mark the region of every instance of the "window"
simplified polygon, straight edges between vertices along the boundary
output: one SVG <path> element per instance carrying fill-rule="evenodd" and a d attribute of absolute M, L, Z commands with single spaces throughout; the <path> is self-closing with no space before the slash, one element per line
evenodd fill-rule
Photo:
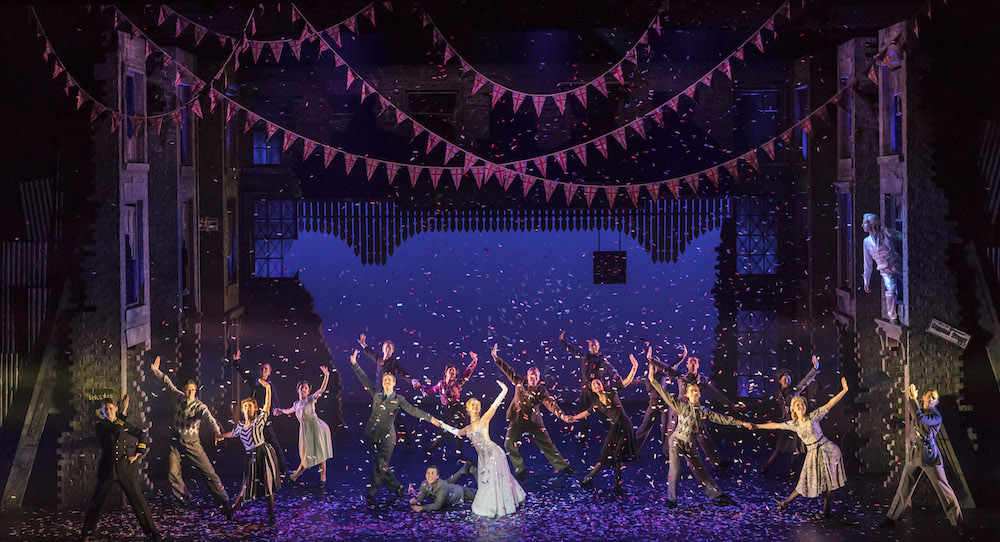
<path fill-rule="evenodd" d="M 844 159 L 848 159 L 852 157 L 853 153 L 853 132 L 852 117 L 851 113 L 853 92 L 849 91 L 841 94 L 843 108 L 838 109 L 839 151 L 839 158 Z M 845 77 L 840 79 L 840 89 L 844 89 L 849 79 Z"/>
<path fill-rule="evenodd" d="M 904 231 L 903 209 L 902 208 L 901 198 L 895 194 L 887 193 L 884 196 L 884 209 L 883 224 L 885 227 L 894 229 L 900 232 Z M 903 254 L 902 238 L 894 238 L 892 241 L 893 249 L 899 254 Z"/>
<path fill-rule="evenodd" d="M 226 261 L 227 279 L 229 285 L 238 282 L 238 244 L 237 223 L 236 202 L 236 198 L 229 198 L 226 203 L 226 224 L 228 228 L 226 231 L 229 243 Z"/>
<path fill-rule="evenodd" d="M 276 132 L 272 137 L 268 138 L 266 131 L 262 128 L 253 132 L 252 161 L 253 165 L 276 165 L 282 163 L 282 152 L 283 136 Z M 295 130 L 293 111 L 293 105 L 291 101 L 266 99 L 256 101 L 255 106 L 261 113 L 263 117 L 275 123 L 282 129 Z"/>
<path fill-rule="evenodd" d="M 253 256 L 254 262 L 254 277 L 283 278 L 293 277 L 295 273 L 286 268 L 283 261 L 284 255 L 289 249 L 293 240 L 297 237 L 296 210 L 295 202 L 291 200 L 267 200 L 261 199 L 254 202 L 253 230 L 254 242 Z"/>
<path fill-rule="evenodd" d="M 272 165 L 281 163 L 281 139 L 276 134 L 268 139 L 265 130 L 255 130 L 253 133 L 253 164 L 258 165 Z"/>
<path fill-rule="evenodd" d="M 890 154 L 900 154 L 902 150 L 902 99 L 901 94 L 897 92 L 892 94 L 890 99 L 889 124 L 889 131 L 890 145 L 889 143 Z"/>
<path fill-rule="evenodd" d="M 137 116 L 141 117 L 145 115 L 143 75 L 137 72 L 126 70 L 125 74 L 123 98 L 126 117 L 123 121 L 125 138 L 124 146 L 125 156 L 125 161 L 131 163 L 145 163 L 145 139 L 143 130 L 136 130 L 132 123 L 132 118 Z"/>
<path fill-rule="evenodd" d="M 738 397 L 764 397 L 769 391 L 769 384 L 778 367 L 778 331 L 776 311 L 741 311 L 737 315 L 736 335 L 737 349 L 737 379 Z"/>
<path fill-rule="evenodd" d="M 179 138 L 179 156 L 181 165 L 193 165 L 193 145 L 192 141 L 193 135 L 193 129 L 190 108 L 185 106 L 181 110 L 181 118 Z M 178 106 L 187 104 L 191 97 L 191 86 L 182 83 L 178 88 Z"/>
<path fill-rule="evenodd" d="M 763 90 L 734 90 L 734 97 L 734 145 L 736 149 L 743 150 L 757 147 L 771 139 L 779 133 L 780 120 L 779 111 L 780 91 L 775 89 Z"/>
<path fill-rule="evenodd" d="M 126 306 L 130 308 L 144 304 L 145 270 L 144 254 L 143 201 L 124 205 L 124 217 L 125 273 L 125 290 Z"/>
<path fill-rule="evenodd" d="M 794 97 L 795 118 L 796 122 L 801 121 L 807 117 L 809 113 L 809 106 L 808 85 L 796 86 Z M 802 160 L 808 159 L 808 134 L 800 127 L 795 128 L 795 137 L 797 142 L 801 149 Z"/>
<path fill-rule="evenodd" d="M 736 199 L 736 227 L 737 231 L 736 248 L 736 259 L 737 273 L 742 275 L 775 274 L 777 270 L 777 212 L 775 199 L 771 196 L 743 196 Z"/>
<path fill-rule="evenodd" d="M 838 252 L 837 262 L 838 268 L 838 283 L 840 288 L 853 294 L 854 275 L 852 268 L 854 240 L 853 233 L 853 195 L 848 192 L 839 192 L 837 196 Z"/>
<path fill-rule="evenodd" d="M 193 217 L 193 200 L 187 200 L 182 202 L 180 212 L 181 270 L 181 292 L 186 294 L 190 290 L 193 279 L 193 242 L 194 244 L 192 223 Z"/>

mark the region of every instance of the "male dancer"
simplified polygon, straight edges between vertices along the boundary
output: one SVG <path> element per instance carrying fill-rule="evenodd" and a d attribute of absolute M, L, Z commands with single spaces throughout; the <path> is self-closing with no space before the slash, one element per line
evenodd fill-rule
<path fill-rule="evenodd" d="M 877 215 L 870 213 L 864 213 L 862 227 L 869 235 L 863 240 L 863 280 L 865 293 L 870 293 L 870 278 L 874 264 L 881 276 L 885 287 L 885 298 L 887 314 L 891 323 L 898 323 L 897 306 L 897 300 L 902 279 L 902 259 L 900 255 L 892 246 L 892 239 L 899 239 L 903 236 L 899 231 L 889 228 L 883 228 Z"/>
<path fill-rule="evenodd" d="M 466 462 L 463 468 L 446 480 L 440 479 L 438 468 L 432 465 L 426 469 L 425 481 L 421 483 L 417 496 L 409 501 L 412 510 L 416 512 L 441 511 L 452 506 L 473 501 L 476 494 L 476 489 L 462 486 L 457 484 L 458 480 L 470 470 L 474 473 L 479 472 L 473 464 Z M 424 505 L 423 501 L 429 496 L 433 499 L 432 503 Z"/>
<path fill-rule="evenodd" d="M 264 405 L 267 394 L 265 383 L 270 384 L 271 406 L 272 410 L 267 417 L 264 428 L 264 440 L 274 448 L 278 463 L 279 477 L 285 477 L 288 471 L 285 458 L 284 451 L 279 442 L 272 425 L 272 417 L 280 415 L 280 408 L 273 385 L 269 379 L 272 374 L 272 366 L 265 362 L 260 366 L 258 376 L 253 383 L 254 388 L 253 397 L 258 405 Z M 240 350 L 234 356 L 235 360 L 240 360 Z"/>
<path fill-rule="evenodd" d="M 457 374 L 457 367 L 452 364 L 446 366 L 443 379 L 438 381 L 435 385 L 427 388 L 416 379 L 411 380 L 412 385 L 424 396 L 431 394 L 437 394 L 440 401 L 440 407 L 443 421 L 455 427 L 464 427 L 464 409 L 461 400 L 461 389 L 469 379 L 477 366 L 478 354 L 474 352 L 469 352 L 472 361 L 468 365 L 460 378 L 456 378 Z M 460 456 L 463 456 L 463 443 L 464 439 L 453 436 L 446 432 L 442 432 L 430 445 L 426 451 L 429 456 L 442 442 L 447 434 L 455 440 Z"/>
<path fill-rule="evenodd" d="M 667 394 L 656 380 L 651 378 L 651 384 L 669 406 L 676 411 L 678 418 L 677 426 L 671 437 L 669 464 L 667 506 L 676 508 L 677 494 L 677 485 L 680 467 L 679 458 L 684 457 L 687 461 L 695 478 L 703 487 L 708 497 L 715 503 L 721 505 L 736 504 L 731 498 L 717 487 L 713 478 L 704 467 L 703 463 L 694 446 L 697 435 L 705 430 L 705 418 L 720 425 L 741 426 L 752 430 L 752 424 L 740 421 L 728 416 L 718 414 L 700 405 L 700 385 L 692 382 L 686 386 L 687 402 L 674 399 L 671 395 Z"/>
<path fill-rule="evenodd" d="M 692 356 L 687 358 L 686 363 L 687 373 L 677 379 L 678 385 L 678 400 L 684 402 L 688 401 L 687 386 L 694 384 L 707 391 L 724 405 L 730 405 L 731 401 L 712 385 L 710 379 L 699 374 L 700 360 L 696 357 Z M 725 469 L 732 465 L 732 460 L 721 461 L 717 446 L 709 433 L 705 430 L 698 433 L 695 438 L 712 467 Z"/>
<path fill-rule="evenodd" d="M 526 378 L 517 374 L 510 365 L 503 361 L 498 355 L 498 345 L 494 344 L 491 354 L 495 363 L 515 387 L 514 398 L 508 408 L 506 416 L 509 423 L 504 445 L 514 469 L 514 475 L 519 481 L 523 481 L 527 474 L 524 464 L 524 460 L 518 449 L 519 442 L 524 433 L 529 433 L 532 439 L 558 473 L 571 475 L 575 472 L 561 455 L 549 436 L 540 413 L 539 406 L 543 404 L 557 417 L 562 419 L 564 413 L 549 394 L 546 388 L 540 384 L 540 371 L 536 366 L 528 369 Z"/>
<path fill-rule="evenodd" d="M 227 518 L 232 517 L 228 495 L 206 454 L 201 443 L 199 431 L 201 420 L 205 419 L 212 428 L 217 441 L 223 432 L 206 405 L 196 397 L 197 385 L 193 380 L 188 380 L 184 385 L 184 391 L 177 389 L 170 378 L 159 369 L 161 359 L 158 355 L 150 366 L 153 374 L 163 383 L 166 390 L 172 395 L 174 404 L 174 430 L 171 440 L 168 461 L 168 477 L 174 497 L 185 505 L 190 503 L 191 495 L 186 486 L 181 471 L 181 459 L 186 457 L 201 474 L 216 503 Z"/>
<path fill-rule="evenodd" d="M 122 400 L 120 415 L 117 405 L 113 399 L 109 398 L 104 399 L 99 413 L 101 418 L 95 425 L 95 433 L 101 447 L 101 458 L 98 466 L 97 483 L 85 514 L 82 532 L 84 540 L 92 534 L 97 525 L 104 505 L 110 491 L 116 484 L 122 489 L 144 533 L 152 540 L 160 540 L 160 536 L 156 529 L 149 507 L 139 484 L 133 476 L 131 466 L 139 457 L 147 451 L 148 440 L 145 433 L 125 420 L 129 400 L 127 394 Z M 137 439 L 136 447 L 131 455 L 126 454 L 128 435 Z"/>
<path fill-rule="evenodd" d="M 660 422 L 661 441 L 663 456 L 669 456 L 669 443 L 668 436 L 672 432 L 676 416 L 649 381 L 655 379 L 660 381 L 661 387 L 665 387 L 672 375 L 668 372 L 659 370 L 659 365 L 653 362 L 656 358 L 652 353 L 652 346 L 647 351 L 648 368 L 647 377 L 645 384 L 648 395 L 648 402 L 644 417 L 636 432 L 636 436 L 640 452 L 658 418 Z M 685 345 L 680 361 L 672 368 L 679 373 L 679 368 L 684 362 L 688 353 Z"/>
<path fill-rule="evenodd" d="M 791 387 L 791 372 L 787 369 L 778 370 L 777 377 L 780 387 L 772 397 L 777 415 L 782 422 L 791 420 L 790 404 L 792 399 L 801 394 L 817 375 L 819 367 L 819 358 L 813 354 L 812 359 L 813 367 L 796 386 Z M 762 473 L 766 473 L 777 460 L 781 454 L 790 454 L 797 455 L 806 452 L 805 448 L 796 434 L 789 431 L 780 431 L 772 454 L 762 467 Z"/>
<path fill-rule="evenodd" d="M 588 348 L 585 353 L 582 349 L 570 343 L 564 337 L 566 332 L 562 330 L 559 339 L 569 353 L 579 359 L 581 363 L 581 391 L 579 399 L 579 411 L 590 409 L 596 396 L 590 388 L 590 382 L 596 378 L 607 380 L 612 383 L 616 380 L 620 381 L 621 377 L 615 368 L 609 363 L 604 355 L 600 353 L 600 342 L 596 339 L 587 339 Z M 577 436 L 583 443 L 589 431 L 589 418 L 584 418 L 581 424 L 580 432 Z"/>
<path fill-rule="evenodd" d="M 943 465 L 941 453 L 936 443 L 936 436 L 941 427 L 942 417 L 936 408 L 939 398 L 937 390 L 930 390 L 924 394 L 918 407 L 909 411 L 910 424 L 914 431 L 914 438 L 908 451 L 906 462 L 901 473 L 897 490 L 882 526 L 893 526 L 909 505 L 912 493 L 921 474 L 925 475 L 932 484 L 951 524 L 962 534 L 963 516 L 957 497 L 947 480 Z M 918 392 L 916 386 L 912 384 L 904 392 L 912 401 L 917 402 Z"/>
<path fill-rule="evenodd" d="M 366 497 L 366 505 L 375 506 L 375 494 L 383 484 L 393 493 L 391 500 L 402 497 L 404 489 L 393 473 L 389 464 L 396 441 L 396 433 L 394 423 L 398 410 L 403 409 L 406 413 L 432 423 L 438 427 L 442 427 L 441 422 L 435 418 L 411 405 L 407 400 L 395 392 L 396 378 L 391 372 L 386 372 L 381 376 L 381 389 L 375 390 L 367 376 L 357 363 L 357 349 L 350 356 L 352 367 L 367 392 L 372 395 L 372 412 L 365 425 L 364 435 L 372 441 L 374 457 L 373 471 Z"/>
<path fill-rule="evenodd" d="M 366 335 L 361 333 L 358 341 L 364 353 L 375 362 L 376 366 L 375 377 L 375 382 L 380 382 L 384 373 L 391 373 L 398 380 L 410 380 L 409 373 L 403 368 L 398 359 L 394 354 L 394 343 L 390 340 L 385 340 L 382 344 L 382 353 L 380 357 L 373 348 L 369 347 L 366 343 Z M 396 432 L 399 439 L 406 445 L 408 449 L 412 448 L 412 438 L 409 438 L 409 433 L 406 429 L 402 418 L 396 418 Z"/>

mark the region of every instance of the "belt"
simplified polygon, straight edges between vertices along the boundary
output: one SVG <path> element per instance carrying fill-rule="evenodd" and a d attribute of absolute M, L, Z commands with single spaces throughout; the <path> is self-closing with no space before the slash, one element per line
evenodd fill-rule
<path fill-rule="evenodd" d="M 813 447 L 821 444 L 829 440 L 828 438 L 824 436 L 824 437 L 810 444 L 806 444 L 807 449 L 808 448 Z"/>

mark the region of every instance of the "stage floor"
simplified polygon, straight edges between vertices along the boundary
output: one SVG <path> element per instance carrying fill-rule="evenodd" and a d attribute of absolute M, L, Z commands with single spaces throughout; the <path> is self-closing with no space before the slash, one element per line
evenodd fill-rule
<path fill-rule="evenodd" d="M 832 517 L 823 517 L 820 499 L 798 499 L 783 513 L 774 512 L 774 496 L 783 497 L 795 487 L 788 474 L 761 476 L 756 468 L 738 463 L 715 474 L 720 487 L 736 500 L 736 506 L 711 505 L 684 465 L 677 509 L 664 506 L 667 470 L 662 457 L 652 457 L 658 445 L 647 441 L 642 459 L 627 466 L 624 498 L 614 495 L 611 476 L 597 478 L 594 490 L 581 490 L 578 481 L 598 450 L 578 446 L 573 438 L 556 441 L 578 474 L 571 477 L 556 476 L 532 443 L 522 447 L 531 473 L 523 485 L 529 496 L 517 514 L 499 519 L 483 519 L 472 515 L 469 504 L 445 513 L 413 513 L 403 501 L 366 510 L 363 498 L 371 461 L 359 436 L 353 433 L 335 443 L 336 457 L 328 463 L 330 480 L 321 489 L 315 468 L 294 483 L 285 483 L 277 499 L 277 524 L 269 526 L 264 501 L 252 502 L 229 521 L 215 512 L 192 471 L 184 471 L 198 499 L 191 509 L 172 504 L 166 479 L 154 478 L 155 492 L 148 493 L 155 520 L 164 535 L 184 541 L 277 540 L 400 540 L 562 541 L 567 540 L 802 541 L 947 541 L 960 539 L 939 508 L 910 510 L 894 529 L 879 528 L 888 501 L 881 477 L 849 476 L 848 486 L 835 492 Z M 0 522 L 0 536 L 21 540 L 53 540 L 78 538 L 83 512 L 24 511 L 4 514 Z M 459 468 L 455 452 L 428 459 L 422 451 L 398 445 L 393 459 L 394 469 L 404 485 L 418 486 L 427 464 L 437 464 L 446 476 Z M 120 540 L 143 538 L 130 509 L 107 510 L 100 523 L 95 539 Z M 1000 509 L 966 510 L 965 540 L 1000 540 Z M 236 445 L 209 452 L 231 494 L 238 488 L 241 453 Z M 756 466 L 760 452 L 747 451 L 743 460 Z M 499 439 L 504 422 L 498 419 L 492 432 Z M 292 465 L 298 459 L 290 448 L 287 459 Z M 389 497 L 384 489 L 378 497 L 383 504 Z M 150 463 L 161 461 L 158 454 L 151 454 Z M 726 452 L 728 443 L 721 441 L 719 446 Z M 472 446 L 466 442 L 466 451 L 472 456 Z"/>

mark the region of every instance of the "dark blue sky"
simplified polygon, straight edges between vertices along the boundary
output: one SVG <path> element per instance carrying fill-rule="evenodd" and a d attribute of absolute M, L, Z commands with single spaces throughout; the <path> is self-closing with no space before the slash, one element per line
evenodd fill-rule
<path fill-rule="evenodd" d="M 393 340 L 403 365 L 414 376 L 437 381 L 448 363 L 464 366 L 470 359 L 460 353 L 475 350 L 480 356 L 479 367 L 466 389 L 475 396 L 492 398 L 498 390 L 494 380 L 504 378 L 488 356 L 493 343 L 499 343 L 501 356 L 522 371 L 532 364 L 540 365 L 547 385 L 577 390 L 579 364 L 571 360 L 557 339 L 562 329 L 573 342 L 584 345 L 587 338 L 597 337 L 623 376 L 629 369 L 628 353 L 641 354 L 648 340 L 658 352 L 672 359 L 682 341 L 704 360 L 710 359 L 718 317 L 711 291 L 714 284 L 718 232 L 709 232 L 694 240 L 676 263 L 656 264 L 635 240 L 622 236 L 622 249 L 628 252 L 628 279 L 625 285 L 593 285 L 592 252 L 597 249 L 598 231 L 574 231 L 457 233 L 453 232 L 422 233 L 406 240 L 384 266 L 363 266 L 350 247 L 335 236 L 301 231 L 286 259 L 286 266 L 300 270 L 300 279 L 315 298 L 315 310 L 323 319 L 324 335 L 345 384 L 344 401 L 366 401 L 347 360 L 361 332 L 368 334 L 368 343 L 377 349 L 384 338 Z M 616 249 L 618 232 L 603 231 L 601 249 Z M 361 364 L 371 376 L 373 364 L 361 354 Z M 643 387 L 635 385 L 628 394 L 640 397 Z M 415 394 L 408 383 L 401 390 L 408 398 Z M 576 397 L 572 392 L 561 394 L 564 401 Z"/>

